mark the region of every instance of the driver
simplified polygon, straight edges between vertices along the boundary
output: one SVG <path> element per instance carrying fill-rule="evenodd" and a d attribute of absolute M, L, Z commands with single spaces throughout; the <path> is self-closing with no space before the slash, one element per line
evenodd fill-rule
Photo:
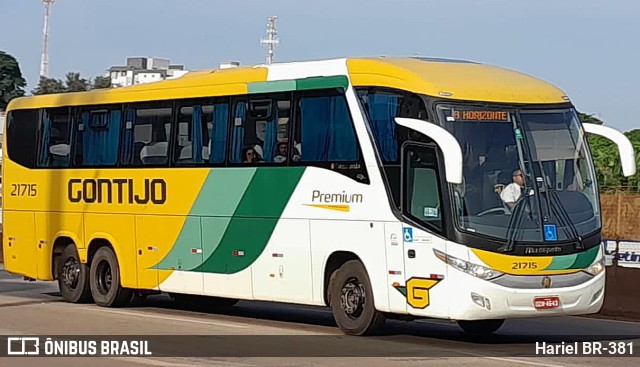
<path fill-rule="evenodd" d="M 500 197 L 503 202 L 512 210 L 515 204 L 520 197 L 524 188 L 524 177 L 522 172 L 519 168 L 513 172 L 512 176 L 513 182 L 507 185 L 500 193 Z"/>

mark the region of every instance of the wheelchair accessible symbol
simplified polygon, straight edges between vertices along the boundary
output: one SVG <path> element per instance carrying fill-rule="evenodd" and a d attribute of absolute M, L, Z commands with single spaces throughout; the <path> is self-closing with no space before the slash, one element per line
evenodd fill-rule
<path fill-rule="evenodd" d="M 556 225 L 544 225 L 544 232 L 545 240 L 550 241 L 555 241 L 558 239 L 557 236 L 557 230 Z"/>
<path fill-rule="evenodd" d="M 406 242 L 413 242 L 412 228 L 406 228 L 406 226 L 403 230 L 403 235 L 405 243 Z"/>

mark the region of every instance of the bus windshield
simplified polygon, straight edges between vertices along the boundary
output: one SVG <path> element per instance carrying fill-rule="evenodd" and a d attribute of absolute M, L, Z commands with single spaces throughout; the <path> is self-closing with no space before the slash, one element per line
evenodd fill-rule
<path fill-rule="evenodd" d="M 439 105 L 438 112 L 445 128 L 457 138 L 463 150 L 463 183 L 453 186 L 451 191 L 457 225 L 463 230 L 484 235 L 512 243 L 516 241 L 533 242 L 574 240 L 596 232 L 600 227 L 599 206 L 593 168 L 576 112 L 572 109 L 546 110 L 507 109 L 463 106 Z"/>

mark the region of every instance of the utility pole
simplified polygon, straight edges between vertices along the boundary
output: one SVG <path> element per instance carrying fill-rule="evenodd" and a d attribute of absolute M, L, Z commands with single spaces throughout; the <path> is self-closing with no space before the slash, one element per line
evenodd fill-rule
<path fill-rule="evenodd" d="M 279 45 L 279 39 L 277 39 L 277 31 L 275 25 L 276 19 L 277 21 L 277 16 L 269 16 L 269 22 L 267 25 L 267 32 L 266 30 L 267 38 L 265 39 L 261 39 L 261 44 L 266 45 L 268 48 L 266 60 L 267 65 L 272 64 L 273 62 L 274 52 L 275 46 Z"/>
<path fill-rule="evenodd" d="M 48 77 L 48 63 L 49 65 L 48 48 L 49 24 L 50 8 L 54 0 L 41 0 L 45 6 L 44 13 L 44 24 L 42 32 L 43 36 L 43 45 L 41 58 L 40 73 L 40 77 Z"/>

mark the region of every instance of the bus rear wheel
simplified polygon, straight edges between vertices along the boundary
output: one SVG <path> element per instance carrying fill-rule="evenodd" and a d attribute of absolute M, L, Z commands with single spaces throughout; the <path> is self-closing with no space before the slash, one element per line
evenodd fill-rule
<path fill-rule="evenodd" d="M 372 289 L 368 275 L 364 267 L 360 261 L 355 260 L 351 260 L 346 262 L 332 274 L 330 284 L 330 304 L 335 321 L 341 330 L 348 335 L 368 335 L 376 333 L 386 321 L 384 315 L 375 309 L 374 300 Z"/>
<path fill-rule="evenodd" d="M 89 284 L 89 267 L 81 262 L 74 244 L 69 244 L 63 250 L 57 262 L 56 274 L 60 292 L 64 300 L 68 302 L 75 303 L 90 302 L 92 296 Z"/>
<path fill-rule="evenodd" d="M 111 248 L 107 247 L 101 247 L 96 252 L 92 260 L 90 270 L 90 280 L 91 290 L 95 303 L 100 306 L 109 307 L 116 307 L 121 306 L 129 302 L 132 296 L 132 290 L 121 287 L 121 279 L 119 271 L 119 265 L 115 254 Z"/>
<path fill-rule="evenodd" d="M 490 319 L 488 320 L 461 320 L 457 321 L 458 325 L 466 332 L 472 334 L 476 334 L 485 335 L 493 333 L 499 329 L 503 324 L 505 320 L 503 319 Z"/>

